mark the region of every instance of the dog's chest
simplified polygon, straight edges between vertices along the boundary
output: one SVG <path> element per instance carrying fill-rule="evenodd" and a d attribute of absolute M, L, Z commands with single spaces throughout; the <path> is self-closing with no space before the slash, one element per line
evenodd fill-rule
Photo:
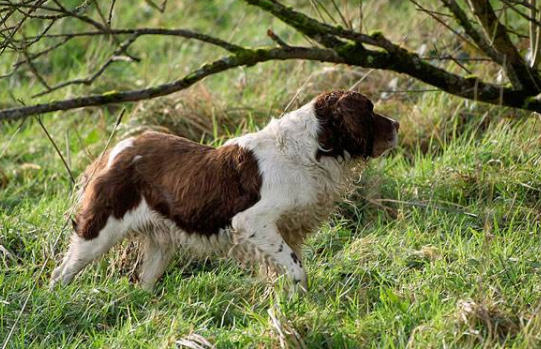
<path fill-rule="evenodd" d="M 283 214 L 277 221 L 278 230 L 284 239 L 294 250 L 298 250 L 305 240 L 307 236 L 319 227 L 328 217 L 333 210 L 334 204 L 333 206 L 334 201 L 333 197 L 323 195 L 319 195 L 319 200 L 310 204 L 299 206 Z"/>
<path fill-rule="evenodd" d="M 319 171 L 307 171 L 303 173 L 304 179 L 296 185 L 292 186 L 288 186 L 288 209 L 283 212 L 277 221 L 278 230 L 284 239 L 294 250 L 298 251 L 309 233 L 314 232 L 329 216 L 333 212 L 335 201 L 340 195 L 342 187 L 341 177 L 331 178 L 326 171 Z M 282 190 L 277 191 L 279 192 L 286 193 Z"/>

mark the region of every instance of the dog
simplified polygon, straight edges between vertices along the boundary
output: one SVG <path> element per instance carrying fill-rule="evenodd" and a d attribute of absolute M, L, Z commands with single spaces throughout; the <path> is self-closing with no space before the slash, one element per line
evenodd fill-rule
<path fill-rule="evenodd" d="M 262 130 L 231 139 L 217 149 L 173 135 L 151 132 L 123 140 L 88 167 L 83 176 L 79 208 L 74 221 L 74 230 L 68 250 L 61 264 L 53 271 L 50 286 L 70 283 L 79 271 L 129 235 L 141 240 L 142 262 L 139 273 L 139 281 L 143 288 L 151 290 L 179 249 L 201 256 L 228 254 L 243 262 L 263 261 L 303 290 L 307 290 L 307 276 L 302 264 L 300 248 L 308 234 L 318 227 L 332 211 L 335 202 L 344 192 L 345 185 L 352 176 L 352 168 L 385 153 L 397 144 L 398 122 L 374 112 L 372 102 L 362 94 L 350 91 L 334 91 L 321 94 L 309 103 L 279 119 L 274 119 Z"/>

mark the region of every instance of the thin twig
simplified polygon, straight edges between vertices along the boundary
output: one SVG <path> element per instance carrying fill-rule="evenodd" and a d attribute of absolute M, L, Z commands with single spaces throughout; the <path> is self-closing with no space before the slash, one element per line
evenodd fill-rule
<path fill-rule="evenodd" d="M 290 46 L 270 29 L 268 29 L 267 32 L 267 36 L 268 36 L 281 47 L 290 47 Z"/>
<path fill-rule="evenodd" d="M 503 62 L 503 58 L 501 54 L 495 50 L 482 34 L 477 31 L 472 24 L 466 14 L 458 4 L 455 0 L 442 0 L 443 3 L 453 14 L 456 20 L 465 31 L 468 36 L 474 41 L 479 49 L 484 53 L 491 58 L 496 62 L 500 64 Z"/>
<path fill-rule="evenodd" d="M 93 3 L 95 8 L 96 8 L 96 11 L 101 19 L 103 24 L 108 28 L 110 29 L 110 25 L 108 21 L 105 17 L 105 15 L 101 9 L 97 0 L 93 0 L 92 3 Z"/>
<path fill-rule="evenodd" d="M 46 90 L 50 90 L 50 87 L 43 77 L 41 75 L 38 70 L 33 63 L 33 62 L 27 51 L 26 47 L 22 47 L 22 52 L 31 71 L 40 83 L 44 86 Z"/>
<path fill-rule="evenodd" d="M 48 53 L 49 53 L 57 48 L 62 46 L 68 42 L 70 40 L 74 38 L 72 37 L 64 37 L 63 40 L 43 50 L 33 54 L 29 54 L 30 60 L 34 60 L 39 57 Z M 25 60 L 18 61 L 12 66 L 16 69 L 20 66 L 29 62 L 28 61 L 27 59 L 23 59 Z"/>
<path fill-rule="evenodd" d="M 455 35 L 468 44 L 473 47 L 477 46 L 474 44 L 460 33 L 447 24 L 447 23 L 440 18 L 438 17 L 439 13 L 431 10 L 429 10 L 420 5 L 417 1 L 413 0 L 408 0 L 411 2 L 421 11 L 425 13 L 441 24 Z"/>
<path fill-rule="evenodd" d="M 8 36 L 4 41 L 4 42 L 0 47 L 0 57 L 4 52 L 5 50 L 12 41 L 12 40 L 14 36 L 19 30 L 23 25 L 28 18 L 28 17 L 25 16 L 16 24 L 12 31 L 10 31 Z M 6 16 L 2 19 L 2 23 L 4 26 L 6 22 L 10 15 L 14 13 L 15 11 L 15 10 Z M 34 5 L 36 6 L 40 6 L 48 0 L 40 0 Z M 19 5 L 20 6 L 27 4 L 25 3 L 23 4 L 17 4 L 17 9 Z M 11 6 L 11 3 L 7 4 Z M 34 11 L 35 9 L 31 10 Z"/>
<path fill-rule="evenodd" d="M 139 36 L 148 35 L 177 36 L 185 38 L 192 39 L 218 46 L 230 52 L 238 52 L 244 49 L 242 46 L 236 45 L 220 39 L 204 34 L 189 30 L 183 29 L 155 28 L 132 28 L 128 29 L 116 29 L 91 31 L 72 33 L 67 33 L 44 35 L 44 37 L 52 38 L 57 37 L 75 37 L 117 35 L 137 35 Z"/>
<path fill-rule="evenodd" d="M 473 13 L 481 25 L 492 46 L 504 59 L 505 63 L 503 66 L 512 85 L 517 89 L 530 89 L 538 91 L 541 89 L 541 83 L 539 75 L 530 69 L 509 37 L 506 27 L 500 22 L 500 18 L 496 15 L 490 2 L 486 0 L 468 0 Z"/>
<path fill-rule="evenodd" d="M 113 138 L 116 133 L 118 126 L 119 126 L 126 111 L 126 109 L 123 109 L 120 114 L 119 114 L 115 123 L 115 125 L 107 141 L 105 146 L 100 155 L 98 162 L 101 162 L 102 159 L 109 147 Z M 93 177 L 98 168 L 98 166 L 94 167 L 93 171 L 89 176 L 87 180 L 88 183 Z"/>
<path fill-rule="evenodd" d="M 152 7 L 156 9 L 161 13 L 165 13 L 164 12 L 166 8 L 167 0 L 164 0 L 161 6 L 159 5 L 158 5 L 151 0 L 146 0 L 144 1 Z"/>
<path fill-rule="evenodd" d="M 76 183 L 75 178 L 71 170 L 62 153 L 58 147 L 48 131 L 42 122 L 39 116 L 36 117 L 36 118 L 41 127 L 45 133 L 47 137 L 52 144 L 55 150 L 61 159 L 69 175 L 71 181 L 73 186 Z"/>
<path fill-rule="evenodd" d="M 45 95 L 62 88 L 69 86 L 69 85 L 80 84 L 90 85 L 99 77 L 103 74 L 110 65 L 115 62 L 125 60 L 120 57 L 120 55 L 125 53 L 128 48 L 138 37 L 137 35 L 132 35 L 129 39 L 125 41 L 116 49 L 112 55 L 95 73 L 90 76 L 86 78 L 76 79 L 68 81 L 58 84 L 54 86 L 47 86 L 47 90 L 43 91 L 32 96 L 33 98 L 38 97 Z"/>
<path fill-rule="evenodd" d="M 514 12 L 520 16 L 525 19 L 530 23 L 533 23 L 537 25 L 541 25 L 541 21 L 535 16 L 531 16 L 526 13 L 523 12 L 516 8 L 517 3 L 512 3 L 511 1 L 507 0 L 500 0 L 509 6 L 507 8 L 511 9 Z M 531 7 L 527 6 L 528 8 L 532 9 Z M 525 4 L 520 4 L 523 5 Z"/>
<path fill-rule="evenodd" d="M 331 2 L 333 5 L 333 6 L 340 17 L 342 21 L 346 28 L 350 29 L 350 30 L 352 29 L 346 18 L 342 13 L 338 5 L 337 5 L 335 0 L 331 0 Z"/>
<path fill-rule="evenodd" d="M 109 28 L 111 28 L 111 26 L 113 14 L 114 7 L 116 3 L 116 0 L 112 0 L 111 2 L 111 6 L 110 6 L 108 18 L 107 23 Z"/>
<path fill-rule="evenodd" d="M 284 115 L 293 103 L 295 100 L 305 87 L 315 74 L 314 71 L 313 73 L 309 75 L 297 90 L 295 94 L 291 99 L 290 101 L 283 110 L 282 113 L 282 115 Z"/>
<path fill-rule="evenodd" d="M 378 93 L 421 93 L 432 92 L 436 92 L 441 91 L 438 89 L 417 89 L 397 90 L 396 89 L 390 90 L 385 90 L 381 89 L 383 90 L 377 90 Z"/>
<path fill-rule="evenodd" d="M 530 39 L 531 61 L 531 67 L 536 69 L 539 63 L 541 56 L 540 49 L 541 51 L 541 25 L 532 20 L 530 23 Z M 539 12 L 536 7 L 536 0 L 531 0 L 531 14 L 532 18 L 536 19 L 540 16 L 538 14 Z"/>
<path fill-rule="evenodd" d="M 358 29 L 359 33 L 363 33 L 364 32 L 363 28 L 364 20 L 363 3 L 363 0 L 359 0 L 359 25 Z"/>
<path fill-rule="evenodd" d="M 455 59 L 452 55 L 448 56 L 452 58 L 449 59 L 451 60 L 457 65 L 465 71 L 466 73 L 471 75 L 473 73 L 459 61 Z M 434 44 L 434 48 L 437 54 L 438 53 L 439 55 L 439 51 L 435 43 Z"/>
<path fill-rule="evenodd" d="M 456 57 L 449 55 L 443 55 L 441 56 L 422 56 L 422 59 L 427 60 L 445 60 L 462 61 L 483 62 L 493 62 L 493 60 L 489 58 L 481 57 Z"/>
<path fill-rule="evenodd" d="M 337 24 L 337 23 L 336 19 L 332 16 L 326 8 L 326 7 L 321 4 L 318 0 L 310 0 L 310 2 L 312 6 L 316 11 L 320 17 L 323 22 L 325 22 L 325 19 L 319 8 L 322 8 L 323 10 L 327 15 L 333 23 Z"/>
<path fill-rule="evenodd" d="M 11 143 L 15 137 L 20 131 L 26 119 L 23 119 L 20 123 L 16 130 L 4 145 L 0 154 L 0 159 L 3 157 L 8 147 Z"/>
<path fill-rule="evenodd" d="M 102 152 L 100 159 L 107 150 L 108 149 L 113 138 L 116 133 L 117 129 L 121 123 L 126 111 L 125 107 L 119 114 L 116 120 L 113 130 L 110 135 Z"/>

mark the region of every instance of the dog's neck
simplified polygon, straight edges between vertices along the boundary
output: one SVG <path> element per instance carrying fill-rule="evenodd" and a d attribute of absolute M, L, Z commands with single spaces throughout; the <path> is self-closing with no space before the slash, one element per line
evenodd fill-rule
<path fill-rule="evenodd" d="M 335 199 L 340 194 L 344 192 L 344 186 L 350 182 L 353 173 L 352 168 L 358 167 L 359 162 L 352 159 L 347 152 L 344 157 L 323 156 L 318 159 L 316 156 L 319 149 L 325 151 L 318 142 L 318 138 L 321 127 L 314 111 L 314 102 L 313 101 L 298 109 L 288 113 L 280 118 L 273 118 L 268 125 L 258 132 L 248 134 L 228 141 L 225 145 L 235 144 L 252 149 L 262 142 L 274 144 L 279 154 L 304 167 L 308 173 L 311 173 L 314 180 L 324 186 L 324 192 Z"/>
<path fill-rule="evenodd" d="M 313 101 L 296 110 L 286 114 L 281 118 L 272 120 L 263 131 L 271 132 L 276 138 L 281 151 L 286 155 L 310 167 L 314 167 L 323 168 L 331 172 L 333 179 L 342 181 L 349 172 L 350 168 L 358 165 L 358 161 L 353 160 L 346 151 L 343 157 L 324 156 L 319 158 L 317 156 L 318 151 L 328 152 L 330 149 L 323 149 L 318 140 L 321 130 L 321 126 L 314 112 L 314 103 Z"/>

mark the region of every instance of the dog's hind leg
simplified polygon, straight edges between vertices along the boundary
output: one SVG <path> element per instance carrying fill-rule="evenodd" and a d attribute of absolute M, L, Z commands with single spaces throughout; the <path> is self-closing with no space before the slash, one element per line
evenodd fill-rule
<path fill-rule="evenodd" d="M 165 270 L 175 253 L 175 248 L 173 243 L 169 241 L 161 241 L 157 236 L 146 236 L 143 241 L 142 250 L 143 261 L 139 273 L 139 281 L 142 288 L 149 291 L 153 289 L 155 283 L 163 274 Z"/>
<path fill-rule="evenodd" d="M 73 234 L 68 251 L 61 264 L 53 271 L 50 283 L 51 288 L 60 282 L 65 285 L 70 283 L 77 274 L 92 261 L 104 254 L 113 246 L 117 243 L 127 234 L 128 230 L 123 222 L 110 216 L 105 226 L 99 232 L 98 236 L 92 239 L 86 239 L 76 234 Z"/>
<path fill-rule="evenodd" d="M 90 220 L 85 221 L 85 227 L 79 227 L 78 234 L 73 234 L 68 251 L 61 265 L 54 270 L 52 276 L 50 284 L 51 287 L 60 282 L 63 284 L 68 284 L 73 280 L 74 276 L 92 261 L 109 251 L 111 247 L 118 243 L 130 232 L 138 229 L 148 224 L 151 220 L 151 215 L 148 206 L 144 200 L 136 208 L 126 212 L 122 218 L 116 218 L 111 215 L 105 217 L 98 215 L 93 216 Z M 92 233 L 97 221 L 101 221 L 102 219 L 106 221 L 104 225 L 98 232 L 96 228 L 94 233 Z"/>

